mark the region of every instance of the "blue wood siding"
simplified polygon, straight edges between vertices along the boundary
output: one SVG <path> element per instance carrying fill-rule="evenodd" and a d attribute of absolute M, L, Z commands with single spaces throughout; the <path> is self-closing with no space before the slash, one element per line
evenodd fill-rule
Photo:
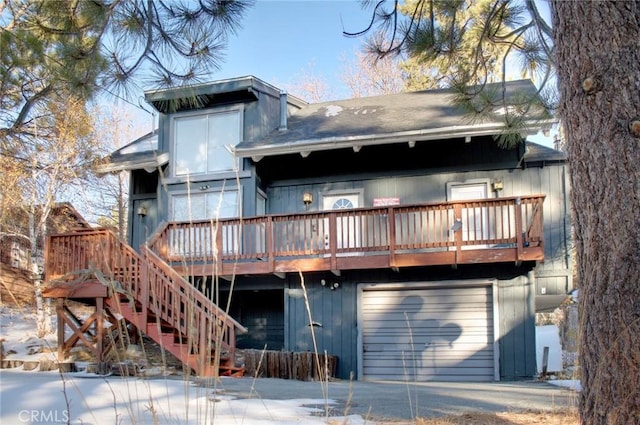
<path fill-rule="evenodd" d="M 288 280 L 288 287 L 285 291 L 286 328 L 285 339 L 285 349 L 293 351 L 314 351 L 309 315 L 310 310 L 318 352 L 338 356 L 337 376 L 343 379 L 349 379 L 351 373 L 355 374 L 357 370 L 357 349 L 356 342 L 357 338 L 356 317 L 356 286 L 349 282 L 343 283 L 342 279 L 332 278 L 330 273 L 326 275 L 310 274 L 303 277 L 310 308 L 306 309 L 304 293 L 301 283 L 300 276 L 290 276 Z M 340 287 L 334 290 L 330 289 L 329 285 L 340 281 Z M 322 278 L 326 283 L 324 287 L 321 283 Z"/>
<path fill-rule="evenodd" d="M 553 164 L 542 167 L 508 170 L 494 170 L 445 173 L 407 176 L 390 174 L 385 176 L 372 175 L 343 178 L 334 177 L 321 179 L 291 180 L 273 182 L 266 188 L 267 196 L 267 213 L 301 212 L 306 210 L 301 198 L 304 192 L 311 192 L 314 196 L 314 201 L 308 208 L 309 212 L 322 210 L 321 194 L 334 191 L 358 190 L 363 192 L 363 207 L 372 206 L 375 198 L 398 197 L 401 204 L 429 202 L 441 202 L 447 200 L 446 183 L 451 182 L 486 181 L 502 180 L 505 188 L 498 193 L 492 192 L 492 196 L 508 197 L 521 195 L 546 194 L 543 211 L 544 224 L 545 261 L 537 267 L 538 278 L 536 293 L 540 295 L 565 295 L 571 288 L 569 217 L 570 212 L 566 203 L 566 166 L 562 164 Z"/>
<path fill-rule="evenodd" d="M 342 379 L 349 379 L 351 373 L 357 374 L 357 284 L 362 283 L 397 283 L 408 289 L 415 285 L 430 281 L 463 281 L 471 279 L 498 279 L 498 316 L 500 333 L 498 339 L 500 354 L 500 377 L 505 380 L 529 378 L 535 375 L 535 312 L 533 287 L 530 273 L 534 264 L 524 264 L 520 266 L 508 265 L 460 266 L 456 269 L 445 267 L 403 269 L 399 273 L 387 270 L 343 272 L 341 276 L 335 276 L 329 273 L 308 273 L 303 276 L 311 313 L 318 350 L 338 357 L 338 367 L 337 376 Z M 285 290 L 285 349 L 295 351 L 314 351 L 311 335 L 309 314 L 306 308 L 300 275 L 292 275 L 287 278 L 287 286 Z M 339 287 L 332 291 L 329 284 L 339 282 Z M 320 283 L 324 278 L 325 286 Z"/>
<path fill-rule="evenodd" d="M 536 372 L 535 343 L 535 312 L 533 283 L 531 276 L 519 276 L 512 279 L 498 281 L 499 314 L 500 374 L 502 380 L 514 380 L 530 378 L 534 376 Z"/>

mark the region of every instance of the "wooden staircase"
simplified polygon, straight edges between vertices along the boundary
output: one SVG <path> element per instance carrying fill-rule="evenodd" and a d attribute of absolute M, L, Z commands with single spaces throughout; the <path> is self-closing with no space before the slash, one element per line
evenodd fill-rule
<path fill-rule="evenodd" d="M 63 235 L 49 236 L 47 248 L 48 281 L 61 281 L 63 276 L 81 271 L 92 278 L 66 288 L 62 285 L 55 285 L 44 294 L 48 297 L 86 299 L 86 293 L 76 285 L 97 285 L 108 286 L 105 295 L 96 305 L 104 305 L 109 315 L 119 320 L 124 320 L 152 339 L 200 376 L 242 376 L 243 368 L 235 365 L 235 334 L 248 332 L 244 327 L 206 297 L 148 247 L 142 246 L 140 255 L 109 230 L 101 229 Z M 59 345 L 70 349 L 59 340 Z M 57 319 L 64 322 L 63 317 Z"/>

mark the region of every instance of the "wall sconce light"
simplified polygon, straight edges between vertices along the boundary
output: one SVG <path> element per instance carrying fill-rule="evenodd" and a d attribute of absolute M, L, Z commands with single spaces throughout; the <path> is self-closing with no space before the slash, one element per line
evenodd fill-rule
<path fill-rule="evenodd" d="M 503 180 L 501 179 L 497 179 L 493 181 L 492 186 L 493 191 L 497 192 L 503 190 L 504 186 Z"/>
<path fill-rule="evenodd" d="M 340 283 L 338 282 L 331 283 L 326 281 L 325 279 L 321 279 L 320 284 L 324 287 L 328 287 L 332 292 L 340 287 Z"/>
<path fill-rule="evenodd" d="M 310 204 L 313 202 L 313 194 L 310 192 L 304 192 L 302 198 L 303 204 L 305 205 L 306 209 L 308 209 Z"/>
<path fill-rule="evenodd" d="M 137 210 L 137 215 L 141 217 L 145 217 L 147 215 L 147 211 L 146 206 L 142 205 Z"/>

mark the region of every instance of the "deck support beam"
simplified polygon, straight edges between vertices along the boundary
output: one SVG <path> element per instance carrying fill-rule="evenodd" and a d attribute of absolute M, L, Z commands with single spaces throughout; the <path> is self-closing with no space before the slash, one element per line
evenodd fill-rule
<path fill-rule="evenodd" d="M 65 304 L 65 298 L 57 298 L 56 303 L 58 350 L 58 362 L 64 361 L 73 347 L 79 342 L 90 350 L 95 357 L 96 361 L 100 365 L 104 363 L 104 352 L 103 348 L 104 330 L 104 299 L 100 297 L 95 299 L 95 309 L 93 314 L 84 321 L 84 322 L 72 313 Z M 71 334 L 67 339 L 65 333 L 67 327 L 71 330 Z"/>

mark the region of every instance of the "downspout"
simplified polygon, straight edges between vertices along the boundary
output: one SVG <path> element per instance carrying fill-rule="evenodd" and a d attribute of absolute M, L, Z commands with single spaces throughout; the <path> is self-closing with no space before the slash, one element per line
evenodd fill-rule
<path fill-rule="evenodd" d="M 279 131 L 286 131 L 287 129 L 287 95 L 286 91 L 281 91 L 280 94 L 280 122 Z"/>

